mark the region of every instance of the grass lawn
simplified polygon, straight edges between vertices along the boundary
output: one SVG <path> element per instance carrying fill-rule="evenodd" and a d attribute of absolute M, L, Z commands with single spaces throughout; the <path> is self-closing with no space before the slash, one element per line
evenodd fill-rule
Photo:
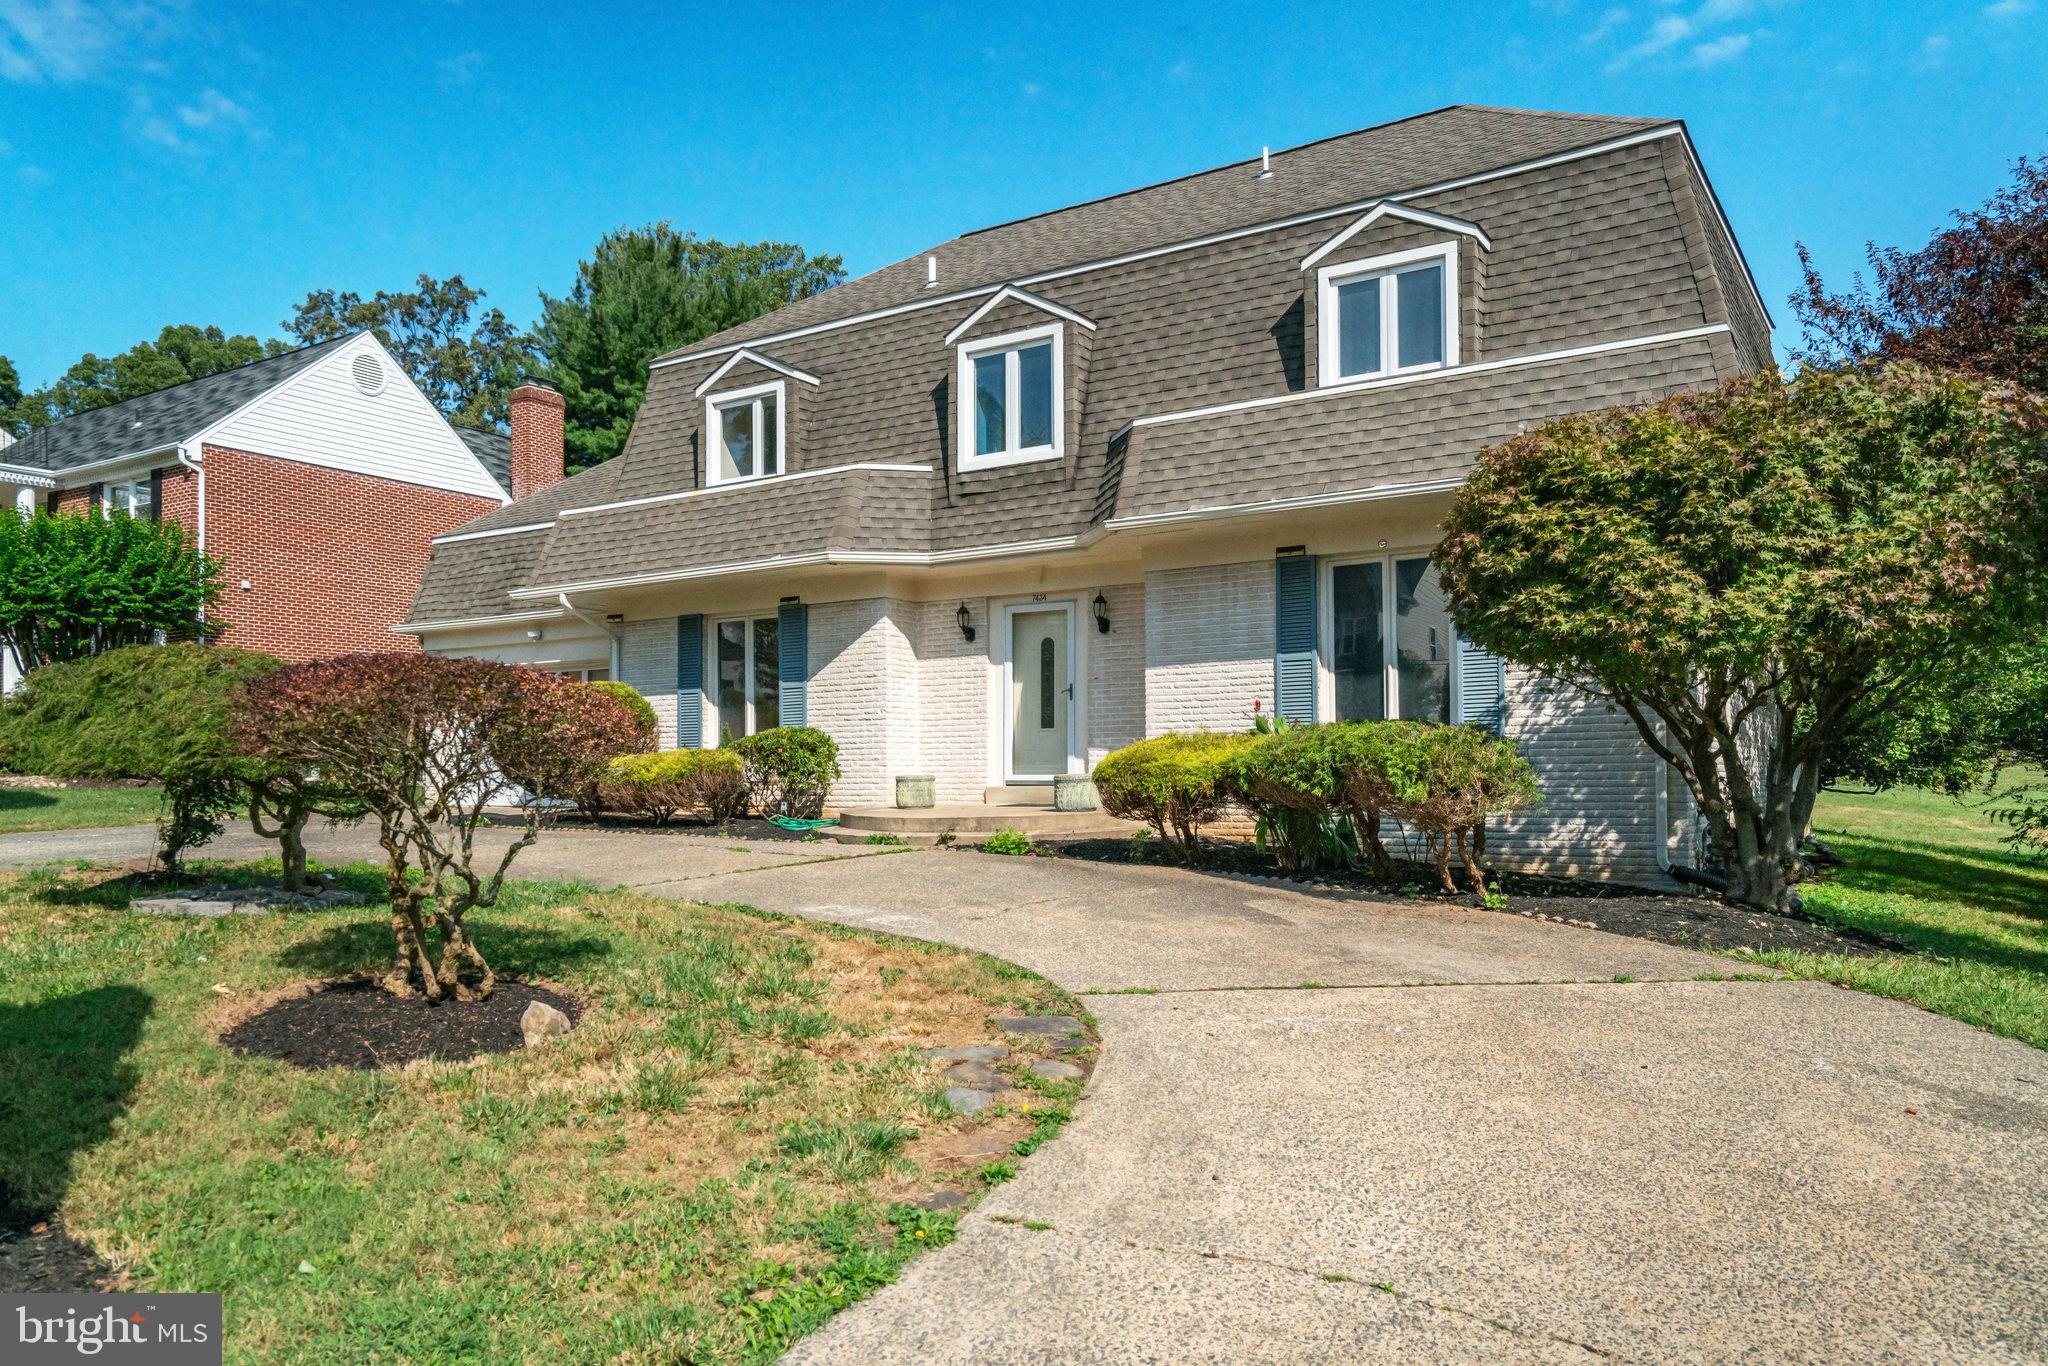
<path fill-rule="evenodd" d="M 60 1215 L 139 1289 L 223 1291 L 229 1361 L 504 1360 L 594 1361 L 767 1360 L 844 1305 L 891 1279 L 910 1255 L 951 1238 L 955 1215 L 922 1213 L 901 1202 L 945 1184 L 974 1196 L 1057 1129 L 1080 1085 L 1028 1078 L 1029 1046 L 1008 1058 L 1023 1100 L 960 1119 L 939 1100 L 943 1079 L 915 1048 L 991 1042 L 993 1014 L 1077 1011 L 1071 999 L 1022 969 L 961 951 L 747 912 L 574 887 L 517 884 L 501 909 L 474 917 L 479 942 L 502 975 L 543 980 L 589 1004 L 575 1032 L 557 1043 L 465 1063 L 308 1072 L 226 1051 L 215 1034 L 288 983 L 377 969 L 388 957 L 388 913 L 377 904 L 338 912 L 196 920 L 134 914 L 105 872 L 0 876 L 0 1205 Z M 358 868 L 345 877 L 374 896 L 376 877 Z"/>
<path fill-rule="evenodd" d="M 0 834 L 131 825 L 153 823 L 157 819 L 159 793 L 155 787 L 0 788 Z"/>
<path fill-rule="evenodd" d="M 1856 958 L 1793 953 L 1766 954 L 1761 960 L 1786 970 L 1909 1002 L 2048 1049 L 2048 869 L 2031 864 L 1999 843 L 2004 828 L 1990 820 L 1981 797 L 1961 802 L 1927 791 L 1903 790 L 1868 796 L 1823 794 L 1816 810 L 1815 832 L 1848 862 L 1804 889 L 1807 907 L 1820 916 L 1912 946 L 1914 954 Z"/>

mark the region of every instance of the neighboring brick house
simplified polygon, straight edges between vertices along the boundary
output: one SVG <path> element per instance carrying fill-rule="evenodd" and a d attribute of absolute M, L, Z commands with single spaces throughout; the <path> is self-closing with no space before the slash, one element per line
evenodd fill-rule
<path fill-rule="evenodd" d="M 1484 724 L 1515 736 L 1540 773 L 1548 809 L 1510 822 L 1488 851 L 1523 866 L 1643 877 L 1696 848 L 1687 799 L 1623 718 L 1475 649 L 1454 630 L 1428 558 L 1451 498 L 1483 447 L 1556 415 L 1704 386 L 1770 363 L 1770 319 L 1682 123 L 1458 106 L 972 233 L 654 361 L 646 400 L 620 457 L 439 538 L 407 629 L 433 650 L 616 669 L 656 705 L 666 744 L 696 745 L 795 718 L 831 731 L 843 751 L 839 805 L 887 802 L 895 775 L 933 773 L 943 802 L 1009 801 L 1136 738 L 1177 728 L 1245 729 L 1257 700 L 1295 719 L 1401 716 Z"/>
<path fill-rule="evenodd" d="M 224 566 L 224 590 L 213 620 L 218 640 L 298 660 L 357 651 L 410 648 L 410 638 L 391 633 L 407 614 L 434 536 L 561 478 L 559 396 L 532 388 L 520 391 L 519 416 L 552 416 L 555 444 L 551 478 L 534 459 L 514 474 L 511 442 L 505 435 L 452 428 L 372 335 L 364 333 L 305 348 L 71 417 L 34 432 L 0 451 L 0 497 L 21 511 L 87 509 L 176 520 Z"/>

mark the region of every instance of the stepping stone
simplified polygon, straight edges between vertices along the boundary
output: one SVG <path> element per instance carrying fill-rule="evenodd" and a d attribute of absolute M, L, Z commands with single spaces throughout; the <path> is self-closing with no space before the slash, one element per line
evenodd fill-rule
<path fill-rule="evenodd" d="M 974 1114 L 986 1108 L 995 1099 L 989 1091 L 965 1087 L 955 1086 L 946 1089 L 943 1099 L 959 1114 Z"/>
<path fill-rule="evenodd" d="M 1081 1068 L 1073 1064 L 1062 1061 L 1047 1059 L 1036 1061 L 1031 1064 L 1030 1071 L 1033 1075 L 1044 1079 L 1057 1080 L 1079 1080 L 1084 1074 Z"/>
<path fill-rule="evenodd" d="M 937 1190 L 911 1203 L 913 1208 L 929 1211 L 941 1211 L 961 1207 L 967 1203 L 967 1197 L 960 1192 L 949 1190 Z"/>
<path fill-rule="evenodd" d="M 983 1045 L 967 1047 L 929 1048 L 917 1050 L 922 1058 L 953 1062 L 992 1062 L 1008 1056 L 1010 1049 L 1001 1045 Z"/>
<path fill-rule="evenodd" d="M 985 1063 L 970 1061 L 954 1064 L 945 1071 L 946 1079 L 957 1086 L 993 1093 L 1011 1089 L 1010 1083 L 998 1072 Z"/>
<path fill-rule="evenodd" d="M 1062 1015 L 1039 1017 L 1015 1017 L 999 1018 L 994 1022 L 1005 1032 L 1043 1038 L 1056 1038 L 1082 1035 L 1082 1026 L 1076 1018 Z"/>

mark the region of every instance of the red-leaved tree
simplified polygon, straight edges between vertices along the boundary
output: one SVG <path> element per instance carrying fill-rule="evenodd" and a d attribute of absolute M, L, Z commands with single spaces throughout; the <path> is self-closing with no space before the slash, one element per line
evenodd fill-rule
<path fill-rule="evenodd" d="M 1805 335 L 1800 359 L 1826 366 L 1875 356 L 2002 380 L 2048 394 L 2048 162 L 2019 159 L 2011 182 L 1981 208 L 1957 212 L 1951 224 L 1918 249 L 1868 247 L 1872 281 L 1856 277 L 1846 292 L 1828 290 L 1803 244 L 1799 249 L 1805 282 L 1792 301 Z"/>
<path fill-rule="evenodd" d="M 643 722 L 602 690 L 536 670 L 477 660 L 394 653 L 357 655 L 290 666 L 248 685 L 241 694 L 237 738 L 247 754 L 300 765 L 360 803 L 379 822 L 395 943 L 385 988 L 401 995 L 418 988 L 429 1001 L 483 999 L 494 987 L 495 975 L 469 936 L 464 920 L 471 910 L 496 905 L 509 867 L 519 852 L 534 843 L 548 814 L 590 785 L 610 758 L 643 748 L 651 741 Z M 475 837 L 489 806 L 518 803 L 524 816 L 520 832 L 486 872 L 477 867 Z M 429 958 L 428 919 L 440 937 L 438 963 Z"/>

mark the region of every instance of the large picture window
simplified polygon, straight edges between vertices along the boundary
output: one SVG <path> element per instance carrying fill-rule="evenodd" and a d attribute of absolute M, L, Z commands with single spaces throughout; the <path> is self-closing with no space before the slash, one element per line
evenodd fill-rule
<path fill-rule="evenodd" d="M 1456 246 L 1448 245 L 1324 268 L 1319 275 L 1318 317 L 1320 381 L 1330 383 L 1456 364 Z"/>
<path fill-rule="evenodd" d="M 1060 455 L 1062 341 L 1057 325 L 961 346 L 958 379 L 961 396 L 959 462 L 966 469 L 1056 458 Z"/>
<path fill-rule="evenodd" d="M 716 628 L 716 681 L 720 743 L 779 726 L 779 630 L 776 616 L 720 621 Z"/>
<path fill-rule="evenodd" d="M 1334 683 L 1334 716 L 1340 720 L 1404 719 L 1443 722 L 1450 721 L 1455 630 L 1435 571 L 1427 557 L 1416 556 L 1334 565 L 1330 572 L 1330 666 Z"/>

